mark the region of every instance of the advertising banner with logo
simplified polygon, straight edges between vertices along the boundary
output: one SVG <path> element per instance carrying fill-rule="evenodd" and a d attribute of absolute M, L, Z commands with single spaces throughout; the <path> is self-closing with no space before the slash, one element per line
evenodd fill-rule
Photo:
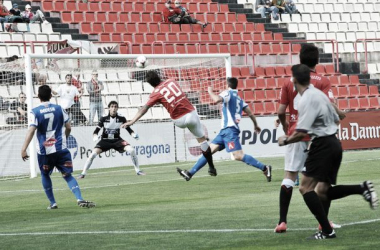
<path fill-rule="evenodd" d="M 370 111 L 366 112 L 353 112 L 347 113 L 347 116 L 341 123 L 338 134 L 341 141 L 344 149 L 357 149 L 376 148 L 380 148 L 380 111 Z"/>
<path fill-rule="evenodd" d="M 240 140 L 243 149 L 247 154 L 251 154 L 255 157 L 261 157 L 278 156 L 283 155 L 285 151 L 285 147 L 279 147 L 277 143 L 278 142 L 277 138 L 285 133 L 280 126 L 277 130 L 274 125 L 274 121 L 278 117 L 272 116 L 267 117 L 257 117 L 258 123 L 262 130 L 263 131 L 259 134 L 254 133 L 252 121 L 248 118 L 243 118 L 241 121 L 239 126 L 241 131 Z M 176 134 L 177 144 L 185 143 L 185 147 L 178 147 L 178 159 L 190 161 L 197 160 L 201 153 L 199 146 L 194 136 L 189 131 L 176 128 Z M 201 121 L 206 134 L 209 138 L 211 143 L 213 139 L 217 136 L 221 128 L 221 119 L 215 119 L 213 120 L 205 120 Z M 214 160 L 221 160 L 230 159 L 231 155 L 224 150 L 213 155 Z M 231 148 L 234 145 L 230 145 Z"/>

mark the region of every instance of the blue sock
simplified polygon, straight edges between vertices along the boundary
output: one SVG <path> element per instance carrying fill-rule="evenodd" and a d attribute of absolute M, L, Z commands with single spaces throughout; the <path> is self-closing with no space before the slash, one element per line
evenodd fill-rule
<path fill-rule="evenodd" d="M 197 172 L 204 166 L 207 164 L 207 159 L 202 155 L 198 160 L 191 170 L 188 172 L 190 172 L 192 176 L 193 175 Z"/>
<path fill-rule="evenodd" d="M 41 173 L 41 178 L 43 187 L 48 199 L 49 199 L 51 205 L 55 203 L 56 203 L 53 192 L 52 182 L 50 177 L 49 173 Z"/>
<path fill-rule="evenodd" d="M 73 193 L 75 196 L 77 200 L 83 200 L 79 186 L 75 178 L 71 175 L 67 176 L 64 177 L 64 178 L 68 185 L 70 189 Z"/>
<path fill-rule="evenodd" d="M 242 161 L 248 165 L 253 166 L 261 170 L 264 170 L 265 169 L 265 165 L 254 158 L 252 156 L 245 154 L 243 157 Z"/>

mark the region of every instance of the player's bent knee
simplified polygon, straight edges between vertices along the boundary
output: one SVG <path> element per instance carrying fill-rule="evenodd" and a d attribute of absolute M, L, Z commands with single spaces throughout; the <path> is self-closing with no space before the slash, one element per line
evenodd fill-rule
<path fill-rule="evenodd" d="M 65 178 L 67 178 L 71 176 L 71 173 L 62 173 L 62 177 Z"/>
<path fill-rule="evenodd" d="M 124 150 L 130 154 L 134 153 L 134 148 L 132 146 L 128 145 L 124 147 Z"/>

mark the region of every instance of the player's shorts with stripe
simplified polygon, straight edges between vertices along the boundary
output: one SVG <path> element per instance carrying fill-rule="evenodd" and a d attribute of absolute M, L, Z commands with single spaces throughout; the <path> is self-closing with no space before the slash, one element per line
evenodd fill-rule
<path fill-rule="evenodd" d="M 237 128 L 233 127 L 229 127 L 222 129 L 212 142 L 212 144 L 215 144 L 219 146 L 219 151 L 226 149 L 227 152 L 232 152 L 237 151 L 242 149 L 240 142 L 240 132 Z"/>
<path fill-rule="evenodd" d="M 305 166 L 305 162 L 308 155 L 306 151 L 309 143 L 309 142 L 304 141 L 300 141 L 300 142 L 290 144 L 286 146 L 285 159 L 285 171 L 296 172 L 302 171 L 303 167 Z"/>
<path fill-rule="evenodd" d="M 94 148 L 98 148 L 102 150 L 102 152 L 105 152 L 111 149 L 115 149 L 117 151 L 121 153 L 122 153 L 126 150 L 124 150 L 125 146 L 129 145 L 129 143 L 121 138 L 117 138 L 119 139 L 101 139 Z"/>
<path fill-rule="evenodd" d="M 193 111 L 177 119 L 173 120 L 175 126 L 182 128 L 188 128 L 191 133 L 197 138 L 200 138 L 204 136 L 205 135 L 204 130 L 202 126 L 198 115 L 196 110 Z"/>
<path fill-rule="evenodd" d="M 331 135 L 331 136 L 315 138 L 312 142 L 310 148 L 305 164 L 305 167 L 302 173 L 308 177 L 312 177 L 316 179 L 321 182 L 326 182 L 332 184 L 336 184 L 337 174 L 341 163 L 342 157 L 342 147 L 340 142 L 335 135 Z"/>
<path fill-rule="evenodd" d="M 38 162 L 41 173 L 43 173 L 42 172 L 51 174 L 55 166 L 62 174 L 70 174 L 73 172 L 73 168 L 72 159 L 70 151 L 67 148 L 60 151 L 51 154 L 45 155 L 43 155 L 37 154 Z"/>

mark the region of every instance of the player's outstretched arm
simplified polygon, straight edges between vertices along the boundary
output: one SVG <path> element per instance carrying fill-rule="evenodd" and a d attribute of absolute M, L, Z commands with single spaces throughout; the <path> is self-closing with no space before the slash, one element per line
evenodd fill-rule
<path fill-rule="evenodd" d="M 208 87 L 208 92 L 210 96 L 215 104 L 221 103 L 223 102 L 223 98 L 221 96 L 217 95 L 213 92 L 213 88 L 211 87 L 212 86 Z"/>
<path fill-rule="evenodd" d="M 121 125 L 122 128 L 126 128 L 127 126 L 131 126 L 136 122 L 144 115 L 146 114 L 150 107 L 151 106 L 145 105 L 136 113 L 136 114 L 134 118 L 130 121 Z"/>
<path fill-rule="evenodd" d="M 277 114 L 278 112 L 278 118 L 283 127 L 283 128 L 285 135 L 287 135 L 288 127 L 288 122 L 286 120 L 286 108 L 287 106 L 283 104 L 280 104 L 279 108 Z"/>
<path fill-rule="evenodd" d="M 29 156 L 28 156 L 26 151 L 30 143 L 33 138 L 35 132 L 37 128 L 33 126 L 31 126 L 28 131 L 24 143 L 22 147 L 21 154 L 21 156 L 24 161 L 28 160 Z"/>
<path fill-rule="evenodd" d="M 254 125 L 254 129 L 256 133 L 260 133 L 261 132 L 261 128 L 258 125 L 256 118 L 252 113 L 249 107 L 247 105 L 243 110 L 248 116 L 250 118 Z"/>

